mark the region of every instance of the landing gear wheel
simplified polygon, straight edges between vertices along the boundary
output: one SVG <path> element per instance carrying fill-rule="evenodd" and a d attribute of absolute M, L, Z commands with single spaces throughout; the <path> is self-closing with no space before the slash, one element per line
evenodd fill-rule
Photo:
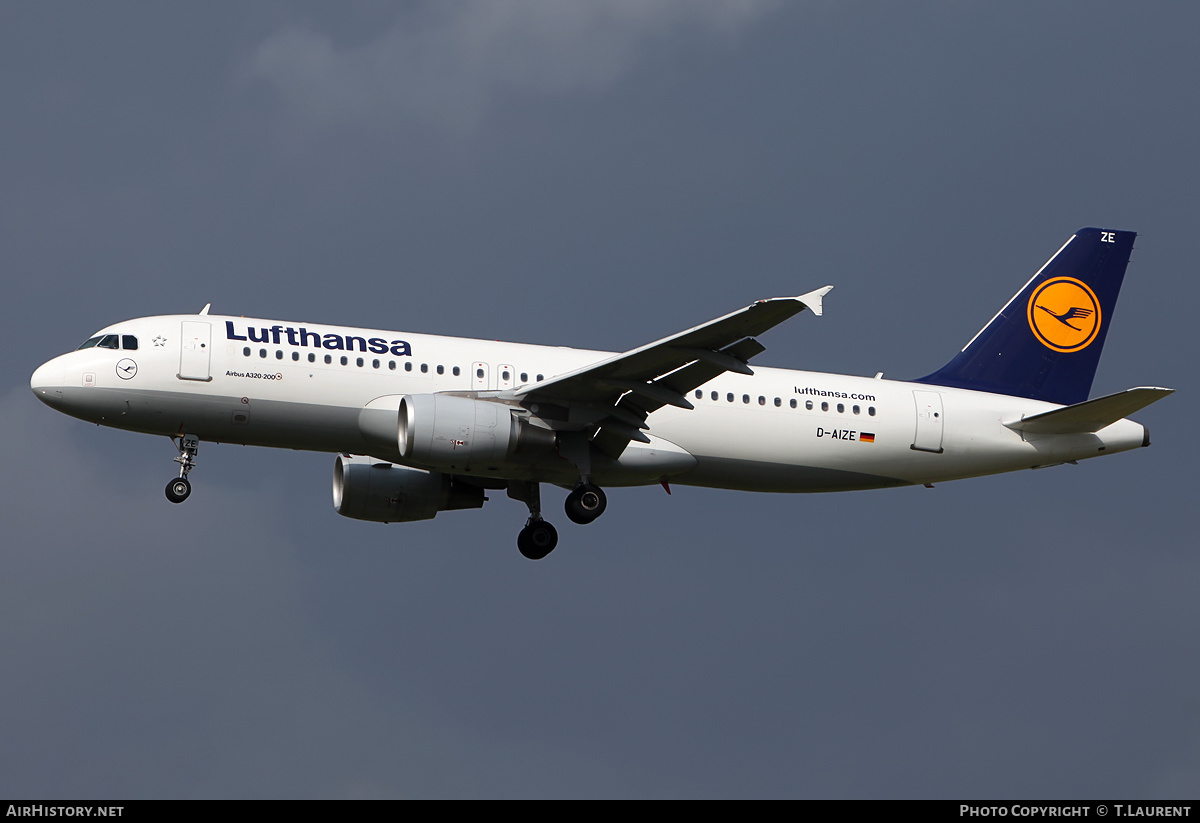
<path fill-rule="evenodd" d="M 171 480 L 167 485 L 165 491 L 167 499 L 173 503 L 180 503 L 187 499 L 191 492 L 190 482 L 185 477 L 182 477 Z"/>
<path fill-rule="evenodd" d="M 523 556 L 531 560 L 539 560 L 544 558 L 556 547 L 558 538 L 556 529 L 549 523 L 543 520 L 536 520 L 528 523 L 520 532 L 517 540 L 518 548 Z"/>
<path fill-rule="evenodd" d="M 174 460 L 181 465 L 179 476 L 168 483 L 165 490 L 166 498 L 173 503 L 180 503 L 187 499 L 191 492 L 191 487 L 187 477 L 188 473 L 196 466 L 196 456 L 198 452 L 199 438 L 193 434 L 182 434 L 172 438 L 179 451 L 179 456 Z"/>
<path fill-rule="evenodd" d="M 605 495 L 602 489 L 590 483 L 578 485 L 568 496 L 565 502 L 565 509 L 567 517 L 573 522 L 579 524 L 588 524 L 592 522 L 604 513 L 607 504 Z"/>

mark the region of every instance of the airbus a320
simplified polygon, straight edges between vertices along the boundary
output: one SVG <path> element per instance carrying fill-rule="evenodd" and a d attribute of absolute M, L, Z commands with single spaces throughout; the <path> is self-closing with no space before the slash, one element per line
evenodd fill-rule
<path fill-rule="evenodd" d="M 50 407 L 92 423 L 173 438 L 179 470 L 166 486 L 166 498 L 177 504 L 187 499 L 201 441 L 334 452 L 333 501 L 338 514 L 380 522 L 417 521 L 450 510 L 480 508 L 491 490 L 525 503 L 529 516 L 516 541 L 524 557 L 541 560 L 557 546 L 557 530 L 543 518 L 540 490 L 547 483 L 566 488 L 565 515 L 576 524 L 589 524 L 606 511 L 605 487 L 676 484 L 768 492 L 829 492 L 924 484 L 1067 463 L 1150 445 L 1147 429 L 1126 417 L 1173 391 L 1144 386 L 1093 399 L 1087 399 L 1136 236 L 1133 232 L 1085 228 L 1075 233 L 949 363 L 926 377 L 903 381 L 749 366 L 764 349 L 757 337 L 805 309 L 819 316 L 830 285 L 800 296 L 761 300 L 717 319 L 620 354 L 594 351 L 208 314 L 156 316 L 129 320 L 102 329 L 76 349 L 40 365 L 30 378 L 33 393 Z"/>

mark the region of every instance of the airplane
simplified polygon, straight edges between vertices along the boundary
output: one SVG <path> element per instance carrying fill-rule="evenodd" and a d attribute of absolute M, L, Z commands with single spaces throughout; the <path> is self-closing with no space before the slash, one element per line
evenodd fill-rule
<path fill-rule="evenodd" d="M 1077 231 L 943 368 L 911 382 L 750 366 L 749 360 L 766 350 L 756 337 L 804 310 L 820 316 L 829 285 L 796 297 L 767 299 L 622 354 L 574 349 L 209 314 L 156 316 L 129 320 L 101 329 L 74 351 L 51 359 L 32 373 L 31 388 L 38 399 L 61 412 L 97 424 L 172 438 L 179 470 L 165 488 L 171 503 L 188 499 L 200 441 L 334 452 L 333 499 L 336 512 L 350 518 L 388 523 L 432 519 L 438 512 L 482 507 L 488 491 L 503 491 L 529 509 L 516 543 L 525 558 L 544 559 L 558 544 L 557 530 L 542 517 L 540 488 L 545 482 L 568 489 L 564 513 L 576 524 L 591 523 L 607 509 L 604 487 L 674 484 L 767 492 L 828 492 L 917 485 L 1068 463 L 1150 445 L 1148 429 L 1126 417 L 1174 390 L 1144 386 L 1089 400 L 1088 396 L 1134 242 L 1136 232 L 1085 228 Z"/>

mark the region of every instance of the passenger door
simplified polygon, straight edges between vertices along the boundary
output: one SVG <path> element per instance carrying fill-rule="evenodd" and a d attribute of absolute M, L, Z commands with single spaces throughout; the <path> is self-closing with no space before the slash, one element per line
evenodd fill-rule
<path fill-rule="evenodd" d="M 187 380 L 207 381 L 211 380 L 210 367 L 211 345 L 211 324 L 203 321 L 182 321 L 179 378 Z"/>

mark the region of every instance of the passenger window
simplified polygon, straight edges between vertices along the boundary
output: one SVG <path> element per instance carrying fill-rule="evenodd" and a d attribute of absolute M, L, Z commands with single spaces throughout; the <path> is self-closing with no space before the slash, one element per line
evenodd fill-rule
<path fill-rule="evenodd" d="M 777 407 L 781 407 L 782 403 L 780 398 L 776 397 L 775 399 L 774 397 L 774 405 Z"/>
<path fill-rule="evenodd" d="M 377 358 L 372 361 L 372 366 L 376 369 L 380 368 L 380 362 Z"/>
<path fill-rule="evenodd" d="M 840 413 L 844 413 L 845 409 L 845 408 L 844 404 L 840 403 L 838 404 L 837 405 L 837 412 Z"/>
<path fill-rule="evenodd" d="M 456 366 L 454 366 L 452 370 L 452 374 L 455 376 L 459 376 L 461 373 L 460 367 Z"/>
<path fill-rule="evenodd" d="M 439 364 L 436 368 L 437 374 L 441 375 L 444 374 L 444 366 Z"/>
<path fill-rule="evenodd" d="M 543 379 L 543 375 L 539 373 L 536 377 L 536 381 L 540 383 Z"/>
<path fill-rule="evenodd" d="M 522 374 L 521 372 L 520 379 L 523 384 L 524 383 L 528 382 L 528 374 L 523 372 Z"/>
<path fill-rule="evenodd" d="M 251 354 L 251 349 L 248 347 L 244 347 L 243 352 L 244 356 L 249 357 Z"/>
<path fill-rule="evenodd" d="M 758 402 L 760 406 L 764 406 L 766 402 L 766 400 L 764 396 L 760 396 L 759 395 Z"/>
<path fill-rule="evenodd" d="M 260 349 L 259 353 L 261 358 L 266 358 L 267 356 L 267 351 L 264 347 L 264 349 Z"/>
<path fill-rule="evenodd" d="M 484 368 L 477 368 L 476 373 L 476 379 L 483 379 L 485 375 Z"/>
<path fill-rule="evenodd" d="M 704 393 L 700 390 L 696 390 L 695 395 L 696 399 L 702 399 Z"/>
<path fill-rule="evenodd" d="M 110 334 L 102 337 L 96 347 L 108 349 L 119 349 L 119 340 L 118 335 Z"/>
<path fill-rule="evenodd" d="M 340 364 L 344 366 L 348 365 L 348 357 L 344 355 L 340 357 Z"/>
<path fill-rule="evenodd" d="M 309 363 L 311 363 L 315 362 L 316 358 L 315 353 L 309 353 L 307 358 Z"/>
<path fill-rule="evenodd" d="M 389 370 L 396 370 L 396 365 L 395 361 L 389 361 Z"/>
<path fill-rule="evenodd" d="M 420 367 L 420 371 L 423 373 L 428 373 L 428 365 L 423 363 Z"/>
<path fill-rule="evenodd" d="M 823 401 L 821 405 L 821 409 L 824 413 L 829 411 L 829 406 L 828 402 Z"/>
<path fill-rule="evenodd" d="M 794 398 L 789 401 L 790 408 L 795 409 L 797 408 L 797 402 Z"/>
<path fill-rule="evenodd" d="M 856 415 L 860 414 L 861 410 L 859 406 L 855 404 L 852 408 L 852 412 Z"/>
<path fill-rule="evenodd" d="M 733 393 L 728 393 L 727 396 L 727 402 L 731 402 L 730 403 L 734 402 L 734 397 Z"/>
<path fill-rule="evenodd" d="M 80 345 L 77 350 L 81 350 L 93 347 L 97 345 L 102 338 L 98 336 L 90 338 Z"/>
<path fill-rule="evenodd" d="M 412 363 L 410 362 L 405 362 L 405 371 L 407 371 L 411 372 L 412 370 Z"/>
<path fill-rule="evenodd" d="M 327 364 L 331 364 L 332 362 L 332 356 L 328 354 L 327 353 L 324 357 L 324 363 Z"/>
<path fill-rule="evenodd" d="M 364 364 L 364 359 L 360 357 L 356 359 L 356 365 L 361 368 Z"/>
<path fill-rule="evenodd" d="M 510 373 L 507 369 L 502 372 L 502 381 L 510 381 Z"/>
<path fill-rule="evenodd" d="M 749 404 L 750 402 L 750 397 L 748 394 L 744 394 L 742 399 L 744 404 Z"/>
<path fill-rule="evenodd" d="M 715 391 L 711 392 L 711 399 L 716 402 L 719 398 L 719 393 Z"/>
<path fill-rule="evenodd" d="M 300 356 L 299 352 L 294 351 L 293 353 L 292 351 L 292 360 L 295 361 L 299 361 L 300 357 Z"/>
<path fill-rule="evenodd" d="M 278 360 L 282 360 L 283 358 L 283 354 L 282 350 L 277 350 L 276 353 L 276 359 Z"/>
<path fill-rule="evenodd" d="M 136 336 L 130 335 L 122 335 L 122 348 L 126 350 L 138 350 L 138 341 Z"/>
<path fill-rule="evenodd" d="M 868 412 L 869 416 L 874 416 L 876 415 L 876 411 L 875 407 L 871 406 L 873 407 L 868 407 Z"/>

